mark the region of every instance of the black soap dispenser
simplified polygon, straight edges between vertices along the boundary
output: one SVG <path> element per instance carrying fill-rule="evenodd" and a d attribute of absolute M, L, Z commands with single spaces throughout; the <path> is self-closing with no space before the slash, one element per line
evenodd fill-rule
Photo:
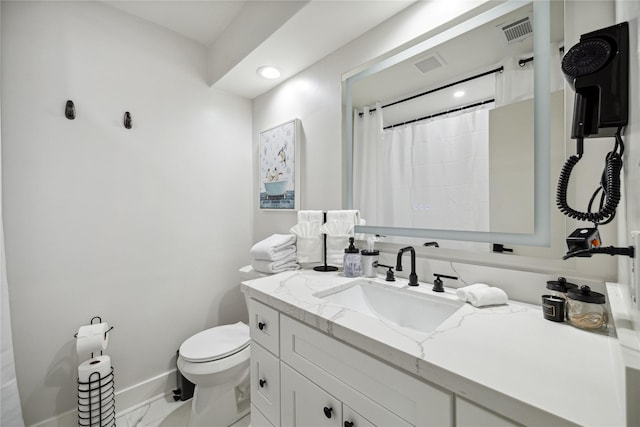
<path fill-rule="evenodd" d="M 349 240 L 350 243 L 348 248 L 345 248 L 344 253 L 343 263 L 344 275 L 347 277 L 359 277 L 362 272 L 362 266 L 361 255 L 359 249 L 355 247 L 354 242 L 354 237 L 350 237 Z"/>

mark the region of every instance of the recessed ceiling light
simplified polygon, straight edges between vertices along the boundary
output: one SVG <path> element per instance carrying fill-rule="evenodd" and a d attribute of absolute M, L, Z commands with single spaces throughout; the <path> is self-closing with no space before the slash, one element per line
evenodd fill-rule
<path fill-rule="evenodd" d="M 459 98 L 465 95 L 465 92 L 461 90 L 459 91 L 454 92 L 454 97 Z"/>
<path fill-rule="evenodd" d="M 267 79 L 275 79 L 279 77 L 280 77 L 280 71 L 276 68 L 272 66 L 263 66 L 259 68 L 258 67 L 257 74 L 260 76 Z"/>

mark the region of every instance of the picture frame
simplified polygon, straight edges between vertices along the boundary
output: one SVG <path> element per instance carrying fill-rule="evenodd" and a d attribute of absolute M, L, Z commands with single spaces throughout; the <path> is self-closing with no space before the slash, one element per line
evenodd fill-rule
<path fill-rule="evenodd" d="M 301 120 L 294 119 L 259 133 L 258 154 L 259 208 L 266 210 L 299 210 L 300 204 L 300 150 Z"/>

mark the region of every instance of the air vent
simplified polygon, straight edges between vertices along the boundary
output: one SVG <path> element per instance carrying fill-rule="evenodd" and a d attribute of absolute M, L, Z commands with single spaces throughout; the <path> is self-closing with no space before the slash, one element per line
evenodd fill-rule
<path fill-rule="evenodd" d="M 526 17 L 522 19 L 514 22 L 501 28 L 505 36 L 508 43 L 512 43 L 521 41 L 533 34 L 533 30 L 530 18 Z"/>
<path fill-rule="evenodd" d="M 432 55 L 414 64 L 417 69 L 424 74 L 442 66 L 445 62 L 439 58 L 435 55 Z"/>

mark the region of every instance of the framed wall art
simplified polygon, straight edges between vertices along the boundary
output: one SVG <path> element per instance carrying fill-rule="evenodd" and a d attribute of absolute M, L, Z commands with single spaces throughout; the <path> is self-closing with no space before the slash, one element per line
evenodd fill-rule
<path fill-rule="evenodd" d="M 300 198 L 299 188 L 300 184 L 300 170 L 299 158 L 301 123 L 299 119 L 295 119 L 260 133 L 259 138 L 259 205 L 260 209 L 289 210 L 299 210 Z"/>

